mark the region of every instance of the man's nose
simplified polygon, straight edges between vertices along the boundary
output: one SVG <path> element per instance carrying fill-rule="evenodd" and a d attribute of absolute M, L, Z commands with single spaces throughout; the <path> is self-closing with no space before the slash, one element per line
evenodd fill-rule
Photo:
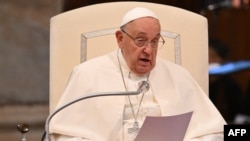
<path fill-rule="evenodd" d="M 144 52 L 148 54 L 151 54 L 155 49 L 152 47 L 150 42 L 146 43 L 148 44 L 145 44 L 144 48 Z"/>

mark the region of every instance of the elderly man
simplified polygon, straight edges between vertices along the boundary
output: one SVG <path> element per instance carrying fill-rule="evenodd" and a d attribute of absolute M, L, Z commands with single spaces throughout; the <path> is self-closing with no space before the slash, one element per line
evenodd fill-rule
<path fill-rule="evenodd" d="M 63 95 L 59 102 L 58 107 L 80 96 L 87 94 L 103 92 L 126 91 L 132 91 L 137 89 L 138 85 L 141 81 L 147 81 L 150 86 L 149 90 L 136 96 L 123 96 L 99 97 L 86 100 L 72 105 L 55 116 L 51 123 L 51 134 L 53 134 L 53 139 L 57 141 L 133 141 L 144 121 L 146 116 L 169 116 L 182 114 L 192 111 L 193 114 L 183 141 L 223 141 L 223 127 L 225 121 L 206 95 L 186 70 L 180 66 L 157 57 L 157 51 L 165 42 L 160 33 L 161 29 L 160 22 L 155 14 L 151 11 L 145 8 L 137 7 L 127 12 L 124 16 L 121 23 L 120 28 L 116 33 L 117 44 L 119 48 L 115 51 L 110 53 L 85 62 L 75 67 L 71 75 Z"/>

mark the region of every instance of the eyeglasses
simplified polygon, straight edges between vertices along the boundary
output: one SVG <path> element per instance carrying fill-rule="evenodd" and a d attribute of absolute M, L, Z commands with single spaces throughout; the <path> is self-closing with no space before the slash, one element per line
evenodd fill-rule
<path fill-rule="evenodd" d="M 160 39 L 155 39 L 151 41 L 144 40 L 146 39 L 144 38 L 139 37 L 141 38 L 135 38 L 133 37 L 129 34 L 123 29 L 121 29 L 122 32 L 126 34 L 129 38 L 131 38 L 138 47 L 143 47 L 148 45 L 149 42 L 152 48 L 154 48 L 160 47 L 161 48 L 165 43 L 165 41 L 161 35 L 160 34 Z"/>

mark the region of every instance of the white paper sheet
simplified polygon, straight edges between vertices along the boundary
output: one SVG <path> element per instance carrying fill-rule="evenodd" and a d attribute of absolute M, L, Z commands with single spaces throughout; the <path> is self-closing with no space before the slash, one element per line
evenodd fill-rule
<path fill-rule="evenodd" d="M 146 117 L 146 118 L 135 140 L 136 141 L 183 141 L 185 134 L 191 118 L 193 112 L 189 112 L 182 114 L 173 116 L 157 117 Z"/>

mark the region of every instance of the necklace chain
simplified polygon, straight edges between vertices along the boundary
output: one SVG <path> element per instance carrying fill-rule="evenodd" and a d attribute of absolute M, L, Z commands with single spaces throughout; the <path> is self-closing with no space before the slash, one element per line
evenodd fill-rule
<path fill-rule="evenodd" d="M 136 114 L 135 113 L 130 97 L 129 95 L 128 98 L 129 102 L 132 112 L 135 122 L 134 120 L 134 128 L 140 128 L 138 127 L 138 123 L 137 119 L 139 111 L 143 98 L 145 94 L 145 93 L 144 91 L 140 100 Z M 126 91 L 128 91 L 127 84 L 126 86 L 124 75 L 122 70 L 120 61 L 118 53 L 119 53 L 119 49 L 118 48 L 117 55 L 117 59 L 119 64 L 119 68 L 121 73 L 123 83 Z M 130 78 L 130 73 L 132 72 L 129 72 L 128 78 Z M 147 80 L 148 82 L 149 75 L 147 76 Z"/>

